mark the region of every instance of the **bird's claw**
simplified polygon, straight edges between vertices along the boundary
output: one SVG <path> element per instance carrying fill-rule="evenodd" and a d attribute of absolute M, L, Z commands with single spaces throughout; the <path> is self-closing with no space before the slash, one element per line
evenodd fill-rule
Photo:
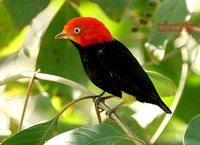
<path fill-rule="evenodd" d="M 104 102 L 106 100 L 102 97 L 105 92 L 105 91 L 100 94 L 101 95 L 94 96 L 93 100 L 96 107 L 97 109 L 98 107 L 98 110 L 100 113 L 104 111 L 103 109 L 99 107 L 99 103 L 102 102 Z"/>
<path fill-rule="evenodd" d="M 98 106 L 100 102 L 104 102 L 106 100 L 102 97 L 105 92 L 104 90 L 100 95 L 94 96 L 93 100 L 96 106 Z"/>

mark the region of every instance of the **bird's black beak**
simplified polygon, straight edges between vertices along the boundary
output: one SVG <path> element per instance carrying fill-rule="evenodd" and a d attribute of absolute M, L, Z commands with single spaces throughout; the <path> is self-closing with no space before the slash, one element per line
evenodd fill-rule
<path fill-rule="evenodd" d="M 55 36 L 55 39 L 69 39 L 69 37 L 63 32 L 60 33 Z"/>

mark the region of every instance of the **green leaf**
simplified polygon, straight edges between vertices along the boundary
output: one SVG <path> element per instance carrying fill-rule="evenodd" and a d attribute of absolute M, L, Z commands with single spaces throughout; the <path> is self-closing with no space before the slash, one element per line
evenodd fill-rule
<path fill-rule="evenodd" d="M 150 77 L 150 78 L 152 81 L 156 89 L 161 97 L 174 96 L 176 92 L 176 87 L 173 81 L 172 81 L 166 77 L 159 73 L 152 71 L 147 71 L 147 73 Z"/>
<path fill-rule="evenodd" d="M 116 21 L 120 21 L 123 17 L 125 13 L 129 7 L 130 3 L 130 0 L 114 0 L 116 1 L 110 0 L 103 1 L 101 0 L 92 0 L 92 2 L 94 2 L 98 4 L 107 15 L 111 18 Z"/>
<path fill-rule="evenodd" d="M 192 119 L 189 124 L 184 137 L 184 145 L 199 145 L 200 139 L 200 124 L 199 126 L 200 122 L 200 115 L 198 115 Z"/>
<path fill-rule="evenodd" d="M 57 126 L 58 122 L 58 118 L 55 118 L 51 120 L 44 123 L 43 123 L 36 125 L 33 126 L 20 132 L 13 136 L 7 139 L 4 143 L 4 145 L 43 145 L 45 141 L 51 138 L 56 134 L 58 129 Z"/>
<path fill-rule="evenodd" d="M 10 17 L 11 17 L 14 24 L 17 29 L 20 29 L 27 24 L 29 24 L 32 19 L 33 18 L 42 10 L 47 6 L 50 0 L 36 0 L 32 1 L 28 0 L 21 0 L 15 3 L 13 3 L 13 0 L 4 0 L 3 3 L 8 11 L 9 11 Z"/>
<path fill-rule="evenodd" d="M 188 14 L 188 10 L 187 9 L 185 0 L 173 0 L 175 1 L 167 0 L 163 0 L 161 4 L 157 11 L 155 16 L 155 20 L 153 23 L 153 29 L 150 34 L 149 37 L 148 42 L 153 45 L 157 47 L 160 46 L 162 46 L 165 40 L 171 39 L 176 35 L 180 33 L 172 32 L 158 32 L 158 23 L 162 23 L 175 24 L 184 22 L 185 18 Z M 173 27 L 166 27 L 163 26 L 159 28 L 162 29 L 175 28 Z M 180 27 L 174 27 L 177 29 Z"/>
<path fill-rule="evenodd" d="M 45 145 L 56 145 L 54 144 L 65 145 L 69 144 L 72 145 L 114 145 L 123 145 L 121 144 L 128 145 L 132 145 L 134 144 L 132 140 L 126 136 L 117 131 L 116 129 L 109 125 L 105 124 L 99 124 L 97 125 L 91 125 L 83 127 L 78 128 L 61 134 L 51 139 L 44 144 Z"/>

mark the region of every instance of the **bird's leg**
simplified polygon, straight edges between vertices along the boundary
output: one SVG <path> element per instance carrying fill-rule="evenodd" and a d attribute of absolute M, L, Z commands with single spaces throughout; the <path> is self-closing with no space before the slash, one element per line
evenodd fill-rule
<path fill-rule="evenodd" d="M 126 101 L 123 101 L 121 102 L 116 106 L 112 108 L 106 112 L 106 115 L 110 117 L 113 112 L 115 112 L 115 111 L 126 103 Z"/>
<path fill-rule="evenodd" d="M 104 90 L 100 95 L 94 96 L 94 101 L 96 105 L 100 104 L 98 103 L 102 101 L 103 102 L 107 99 L 109 99 L 115 96 L 107 96 L 103 97 L 103 96 L 105 92 Z"/>
<path fill-rule="evenodd" d="M 99 98 L 100 98 L 104 95 L 105 91 L 104 91 L 99 95 L 97 95 L 93 97 L 93 101 L 94 103 L 97 116 L 98 122 L 101 123 L 102 123 L 101 115 L 99 114 L 104 110 L 98 106 L 100 101 Z"/>

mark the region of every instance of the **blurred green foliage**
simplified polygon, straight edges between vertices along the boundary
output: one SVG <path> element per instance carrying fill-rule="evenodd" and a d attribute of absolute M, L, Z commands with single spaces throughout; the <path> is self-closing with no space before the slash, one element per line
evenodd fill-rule
<path fill-rule="evenodd" d="M 70 79 L 83 85 L 98 94 L 100 91 L 95 87 L 91 83 L 86 76 L 81 65 L 78 52 L 70 42 L 65 40 L 54 40 L 55 35 L 62 31 L 63 25 L 73 17 L 84 16 L 96 17 L 106 25 L 115 38 L 119 40 L 127 46 L 145 68 L 162 74 L 174 82 L 178 90 L 176 97 L 181 95 L 178 105 L 176 105 L 174 113 L 166 128 L 155 144 L 177 145 L 182 144 L 185 131 L 188 124 L 193 117 L 199 114 L 200 95 L 199 91 L 200 81 L 200 50 L 199 41 L 200 36 L 199 25 L 191 28 L 195 31 L 181 33 L 177 32 L 158 32 L 158 23 L 167 23 L 176 24 L 185 22 L 186 16 L 190 15 L 190 19 L 186 23 L 195 24 L 199 24 L 200 13 L 188 11 L 185 0 L 178 0 L 174 1 L 166 0 L 105 0 L 50 0 L 36 1 L 24 0 L 14 2 L 11 0 L 1 0 L 0 5 L 0 81 L 12 75 L 26 71 L 35 71 L 41 68 L 41 72 L 61 76 Z M 66 104 L 74 99 L 83 95 L 80 91 L 53 82 L 41 81 L 36 81 L 32 91 L 24 124 L 24 128 L 31 127 L 13 136 L 15 141 L 16 135 L 18 141 L 22 140 L 27 140 L 26 144 L 31 144 L 28 138 L 41 138 L 31 132 L 38 128 L 45 132 L 46 127 L 50 127 L 51 133 L 42 136 L 44 140 L 39 140 L 40 144 L 51 137 L 54 132 L 62 133 L 67 131 L 76 132 L 78 127 L 90 124 L 97 123 L 94 109 L 92 101 L 83 101 L 73 106 L 65 112 L 59 120 L 59 127 L 57 130 L 57 123 L 53 124 L 51 118 Z M 17 132 L 16 124 L 18 124 L 23 103 L 23 99 L 28 85 L 28 80 L 11 81 L 0 88 L 0 122 L 0 139 L 3 140 Z M 154 115 L 153 110 L 148 109 L 142 112 L 146 106 L 134 104 L 128 107 L 123 107 L 118 110 L 119 116 L 134 130 L 135 128 L 138 136 L 145 140 L 147 144 L 159 126 L 165 115 Z M 166 94 L 171 91 L 174 87 L 158 75 L 153 77 L 157 79 L 156 85 L 163 90 L 161 93 Z M 142 121 L 149 123 L 144 124 L 133 117 L 137 113 L 147 117 Z M 175 97 L 166 97 L 162 99 L 169 105 L 174 103 Z M 97 124 L 96 128 L 100 128 L 99 133 L 107 130 L 109 126 L 98 126 Z M 34 124 L 46 120 L 50 120 L 45 123 L 35 126 Z M 121 130 L 114 126 L 112 130 L 116 130 L 125 135 Z M 190 136 L 189 132 L 195 132 L 195 129 L 187 132 L 186 136 Z M 12 142 L 13 138 L 9 138 L 7 142 Z M 162 30 L 169 27 L 161 26 Z M 186 77 L 182 77 L 185 70 Z M 23 135 L 30 132 L 30 136 Z M 181 90 L 180 86 L 186 86 Z M 84 126 L 89 129 L 92 126 Z M 105 120 L 108 124 L 110 120 Z M 20 141 L 19 145 L 24 145 Z M 106 143 L 105 139 L 102 144 Z M 196 1 L 196 5 L 200 4 Z"/>

